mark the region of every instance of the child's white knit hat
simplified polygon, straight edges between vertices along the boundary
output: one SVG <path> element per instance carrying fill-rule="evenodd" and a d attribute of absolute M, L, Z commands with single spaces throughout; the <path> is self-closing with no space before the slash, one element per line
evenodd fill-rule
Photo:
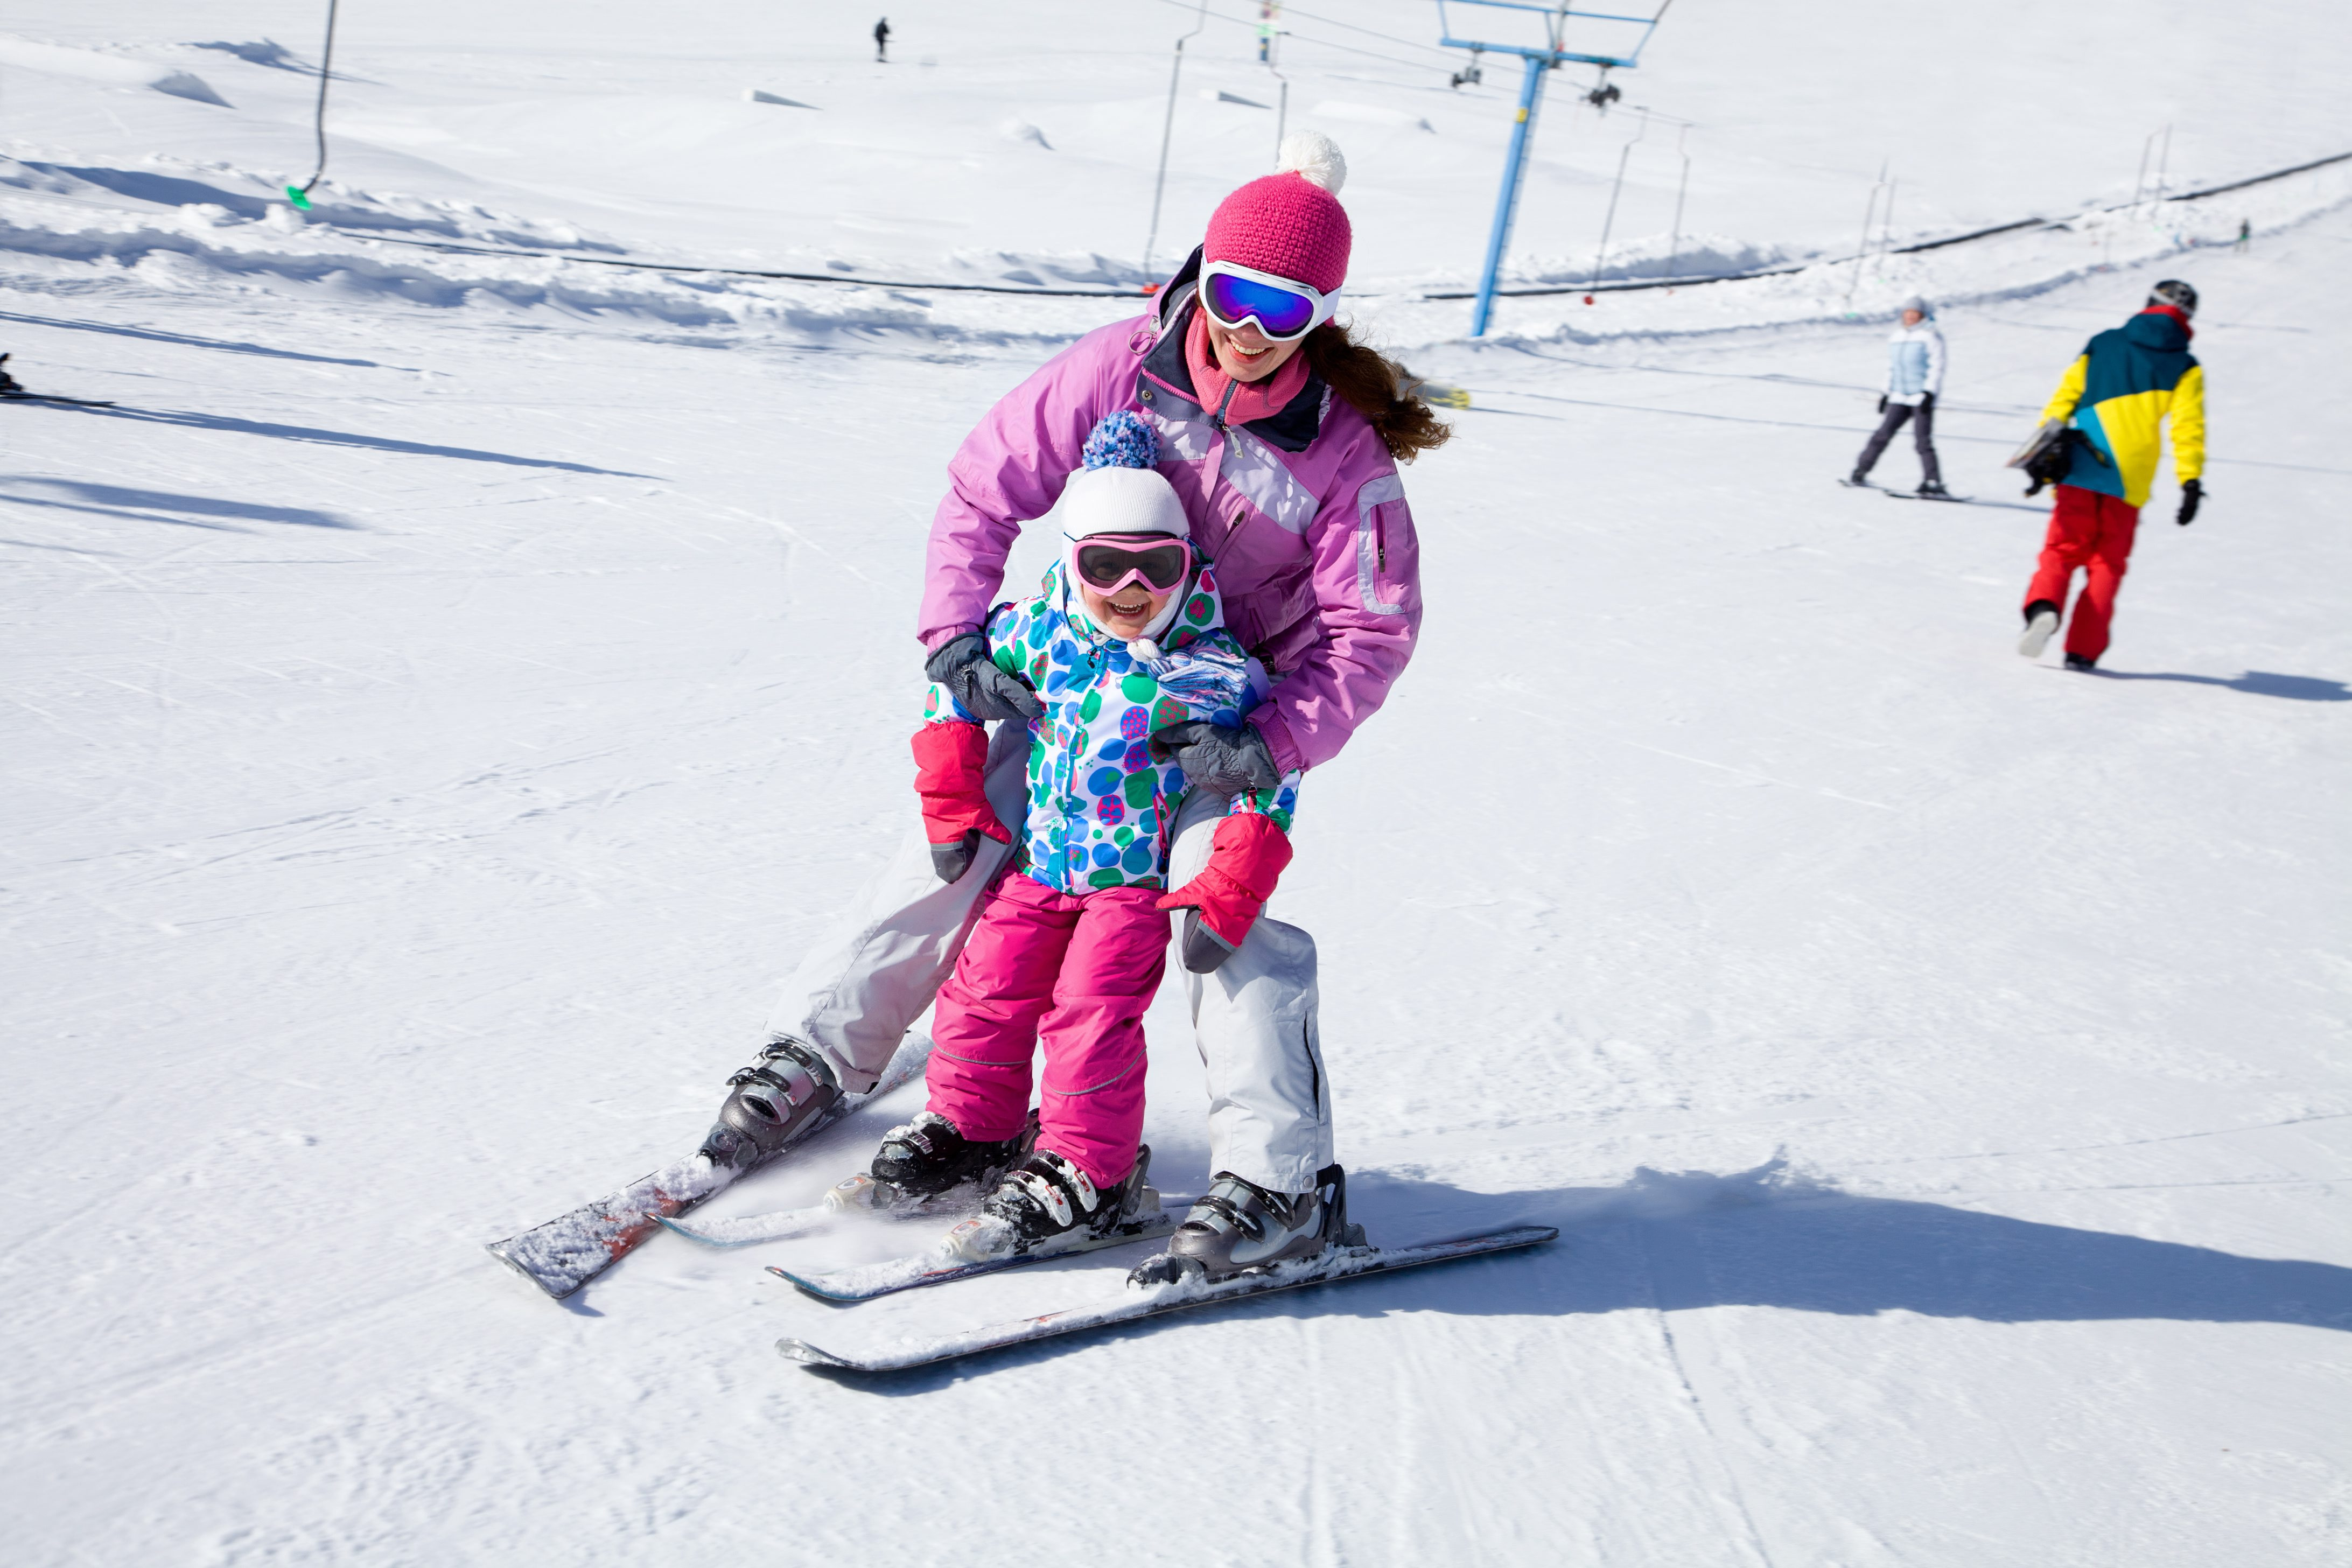
<path fill-rule="evenodd" d="M 1154 431 L 1131 411 L 1123 410 L 1103 417 L 1089 435 L 1083 451 L 1084 468 L 1069 479 L 1059 506 L 1064 536 L 1072 541 L 1106 534 L 1159 534 L 1189 539 L 1189 521 L 1181 502 L 1166 479 L 1157 471 L 1158 442 Z"/>

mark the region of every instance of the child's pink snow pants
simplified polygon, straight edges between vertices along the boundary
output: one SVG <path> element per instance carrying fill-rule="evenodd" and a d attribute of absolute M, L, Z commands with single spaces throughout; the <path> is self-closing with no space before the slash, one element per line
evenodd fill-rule
<path fill-rule="evenodd" d="M 1155 908 L 1160 889 L 1131 887 L 1099 888 L 1080 898 L 1055 891 L 1016 870 L 990 891 L 951 974 L 939 993 L 932 1031 L 935 1046 L 927 1071 L 929 1109 L 949 1119 L 967 1139 L 992 1141 L 1013 1137 L 1026 1121 L 1034 1049 L 1042 1038 L 1045 1055 L 1038 1144 L 1079 1165 L 1099 1187 L 1126 1180 L 1138 1152 L 1145 1106 L 1146 1046 L 1141 1019 L 1161 979 L 1170 941 L 1169 917 Z"/>

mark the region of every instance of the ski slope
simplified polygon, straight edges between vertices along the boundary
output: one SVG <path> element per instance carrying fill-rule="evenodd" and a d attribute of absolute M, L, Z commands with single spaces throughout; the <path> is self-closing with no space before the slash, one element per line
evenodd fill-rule
<path fill-rule="evenodd" d="M 1385 712 L 1309 784 L 1279 910 L 1321 943 L 1324 1043 L 1356 1219 L 1397 1244 L 1512 1224 L 1559 1226 L 1553 1246 L 861 1384 L 787 1365 L 779 1337 L 846 1349 L 1076 1305 L 1118 1287 L 1116 1252 L 830 1310 L 762 1271 L 871 1261 L 906 1240 L 880 1228 L 719 1252 L 663 1236 L 565 1306 L 530 1293 L 479 1247 L 690 1150 L 798 954 L 907 827 L 921 543 L 948 457 L 982 409 L 1065 342 L 1132 304 L 597 268 L 589 257 L 1026 288 L 1136 285 L 1178 8 L 1156 4 L 893 7 L 892 64 L 872 65 L 865 15 L 792 5 L 345 8 L 319 219 L 268 200 L 308 172 L 313 8 L 37 4 L 8 18 L 21 38 L 127 67 L 38 69 L 0 48 L 0 345 L 28 385 L 120 407 L 0 406 L 5 1204 L 17 1220 L 0 1250 L 0 1531 L 11 1563 L 1467 1563 L 1984 1565 L 2336 1564 L 2352 1553 L 2352 417 L 2338 392 L 2352 212 L 2339 171 L 1993 244 L 1709 289 L 1507 302 L 1486 343 L 1429 293 L 1473 280 L 1515 82 L 1447 90 L 1444 58 L 1291 14 L 1291 113 L 1349 151 L 1362 316 L 1414 370 L 1471 389 L 1454 442 L 1408 470 L 1430 601 L 1421 652 Z M 2352 150 L 2337 96 L 2352 39 L 2325 8 L 1737 6 L 1682 0 L 1612 115 L 1548 107 L 1513 277 L 1570 279 L 1590 262 L 1633 102 L 1695 121 L 1688 229 L 1727 260 L 1845 257 L 1882 159 L 1901 173 L 1897 238 L 2125 202 L 2145 137 L 2170 121 L 2175 189 Z M 2206 510 L 2184 531 L 2160 479 L 2099 675 L 2011 651 L 2044 511 L 2000 466 L 2080 343 L 2169 275 L 2195 281 L 2212 412 Z M 1888 310 L 1913 287 L 1939 298 L 1954 369 L 1937 425 L 1955 508 L 1835 488 L 1871 425 Z M 1246 26 L 1215 22 L 1187 52 L 1160 260 L 1271 153 L 1267 87 Z M 1154 1176 L 1172 1193 L 1206 1181 L 1201 1078 L 1172 994 L 1151 1013 Z M 907 1090 L 714 1204 L 719 1216 L 808 1204 L 920 1100 Z M 1623 272 L 1665 256 L 1675 166 L 1638 151 L 1616 226 Z M 1425 44 L 1433 11 L 1400 1 L 1315 11 Z M 183 72 L 223 103 L 142 86 Z"/>

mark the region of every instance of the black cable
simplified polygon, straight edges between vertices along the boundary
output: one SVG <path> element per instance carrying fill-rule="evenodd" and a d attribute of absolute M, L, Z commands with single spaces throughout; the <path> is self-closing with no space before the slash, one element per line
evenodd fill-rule
<path fill-rule="evenodd" d="M 293 205 L 301 210 L 310 210 L 309 194 L 322 176 L 328 155 L 323 129 L 323 113 L 331 78 L 331 59 L 339 0 L 329 0 L 329 14 L 320 76 L 320 88 L 314 113 L 314 130 L 317 150 L 317 163 L 310 179 L 299 187 L 287 186 L 288 195 Z"/>

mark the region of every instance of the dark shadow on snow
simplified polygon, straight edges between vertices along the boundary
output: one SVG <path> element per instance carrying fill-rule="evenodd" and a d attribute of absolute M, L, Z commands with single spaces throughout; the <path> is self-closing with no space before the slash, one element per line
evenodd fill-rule
<path fill-rule="evenodd" d="M 1519 1252 L 1202 1310 L 1223 1317 L 1380 1317 L 1397 1312 L 1555 1317 L 1742 1305 L 1854 1317 L 1894 1311 L 1993 1322 L 2096 1321 L 2139 1319 L 2223 1323 L 2264 1322 L 2352 1331 L 2352 1268 L 2305 1260 L 2254 1258 L 2210 1248 L 2027 1221 L 1927 1202 L 1853 1195 L 1790 1173 L 1780 1161 L 1731 1174 L 1640 1171 L 1625 1185 L 1489 1195 L 1370 1171 L 1350 1177 L 1350 1213 L 1378 1242 L 1407 1243 L 1529 1223 L 1559 1226 L 1558 1242 Z M 929 1391 L 967 1376 L 1072 1353 L 1112 1339 L 1148 1334 L 1199 1319 L 1182 1312 L 1120 1329 L 1085 1333 L 885 1377 L 820 1372 L 818 1375 L 892 1396 Z M 856 1324 L 848 1321 L 803 1326 L 825 1349 L 856 1351 Z"/>
<path fill-rule="evenodd" d="M 72 413 L 182 427 L 269 437 L 310 444 L 369 449 L 408 455 L 427 456 L 609 477 L 655 479 L 660 476 L 604 468 L 590 465 L 318 428 L 264 422 L 185 411 L 146 410 L 119 407 L 91 408 L 48 405 Z"/>
<path fill-rule="evenodd" d="M 305 362 L 367 368 L 405 368 L 383 365 L 372 360 L 320 355 L 240 342 L 207 338 L 156 330 L 1 311 L 0 321 L 32 324 L 43 327 L 89 331 L 147 341 Z"/>
<path fill-rule="evenodd" d="M 128 518 L 185 526 L 234 530 L 234 521 L 268 522 L 353 531 L 363 526 L 327 511 L 54 479 L 11 478 L 0 481 L 9 487 L 36 487 L 63 493 L 63 499 L 26 495 L 14 489 L 0 491 L 0 503 Z"/>
<path fill-rule="evenodd" d="M 2352 700 L 2352 689 L 2346 683 L 2331 679 L 2250 670 L 2232 679 L 2176 672 L 2136 672 L 2099 668 L 2090 672 L 2106 679 L 2120 681 L 2160 681 L 2215 686 L 2252 694 L 2307 701 L 2332 702 Z"/>

